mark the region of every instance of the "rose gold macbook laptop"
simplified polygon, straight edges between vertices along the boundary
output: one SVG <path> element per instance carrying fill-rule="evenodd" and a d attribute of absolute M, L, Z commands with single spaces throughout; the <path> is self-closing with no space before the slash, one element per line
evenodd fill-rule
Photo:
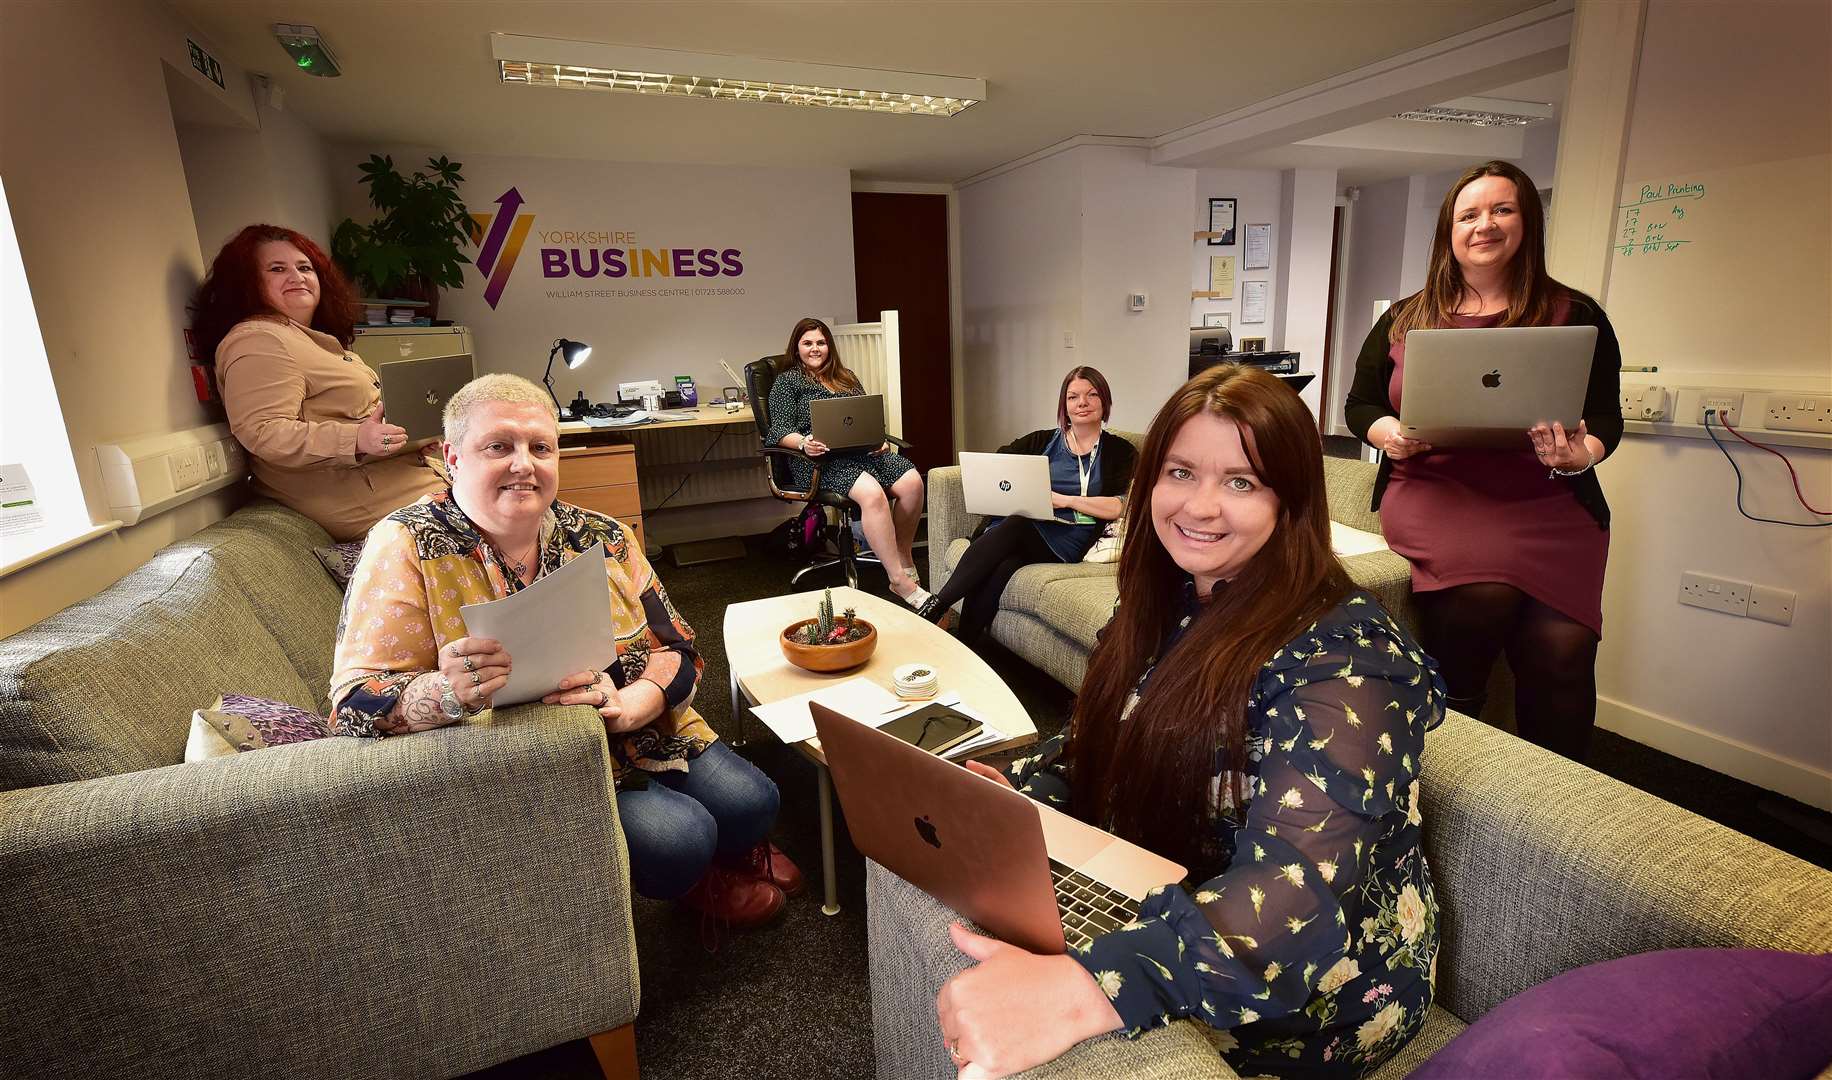
<path fill-rule="evenodd" d="M 813 720 L 855 844 L 860 851 L 1005 941 L 1041 953 L 1059 953 L 1130 921 L 1150 888 L 1182 881 L 1185 868 L 812 701 Z"/>
<path fill-rule="evenodd" d="M 1568 432 L 1575 432 L 1582 413 L 1597 335 L 1595 326 L 1560 326 L 1415 330 L 1407 333 L 1400 420 L 1405 436 L 1445 447 L 1530 448 L 1529 428 L 1542 421 L 1562 423 Z"/>

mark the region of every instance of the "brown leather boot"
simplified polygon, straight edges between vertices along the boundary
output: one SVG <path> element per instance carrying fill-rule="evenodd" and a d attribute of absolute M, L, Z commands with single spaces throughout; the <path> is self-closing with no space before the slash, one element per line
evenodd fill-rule
<path fill-rule="evenodd" d="M 741 872 L 714 864 L 679 900 L 681 904 L 734 929 L 750 929 L 766 924 L 781 912 L 786 903 L 783 891 L 771 882 L 750 878 Z"/>
<path fill-rule="evenodd" d="M 771 882 L 787 896 L 792 897 L 800 894 L 807 888 L 803 872 L 782 850 L 767 840 L 763 840 L 742 856 L 733 866 L 734 871 L 754 880 Z"/>

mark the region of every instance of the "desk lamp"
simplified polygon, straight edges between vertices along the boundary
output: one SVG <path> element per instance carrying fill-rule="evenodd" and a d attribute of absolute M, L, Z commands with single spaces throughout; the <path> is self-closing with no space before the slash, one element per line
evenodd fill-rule
<path fill-rule="evenodd" d="M 563 412 L 554 390 L 551 378 L 553 363 L 557 355 L 563 355 L 567 369 L 576 369 L 586 361 L 591 353 L 591 346 L 562 338 L 555 341 L 549 355 L 545 372 L 542 380 L 557 408 Z"/>

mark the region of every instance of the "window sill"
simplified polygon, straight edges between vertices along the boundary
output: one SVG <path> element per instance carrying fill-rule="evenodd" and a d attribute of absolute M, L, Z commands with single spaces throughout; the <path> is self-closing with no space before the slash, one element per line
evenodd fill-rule
<path fill-rule="evenodd" d="M 31 567 L 89 542 L 111 534 L 124 527 L 124 522 L 117 520 L 112 520 L 90 527 L 48 547 L 0 566 L 0 578 Z"/>

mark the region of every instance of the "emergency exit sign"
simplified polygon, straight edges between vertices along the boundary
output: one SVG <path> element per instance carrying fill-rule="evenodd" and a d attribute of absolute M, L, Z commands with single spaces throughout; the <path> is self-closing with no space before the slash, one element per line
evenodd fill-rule
<path fill-rule="evenodd" d="M 190 63 L 192 67 L 221 88 L 226 88 L 221 66 L 217 60 L 193 40 L 187 38 Z"/>

